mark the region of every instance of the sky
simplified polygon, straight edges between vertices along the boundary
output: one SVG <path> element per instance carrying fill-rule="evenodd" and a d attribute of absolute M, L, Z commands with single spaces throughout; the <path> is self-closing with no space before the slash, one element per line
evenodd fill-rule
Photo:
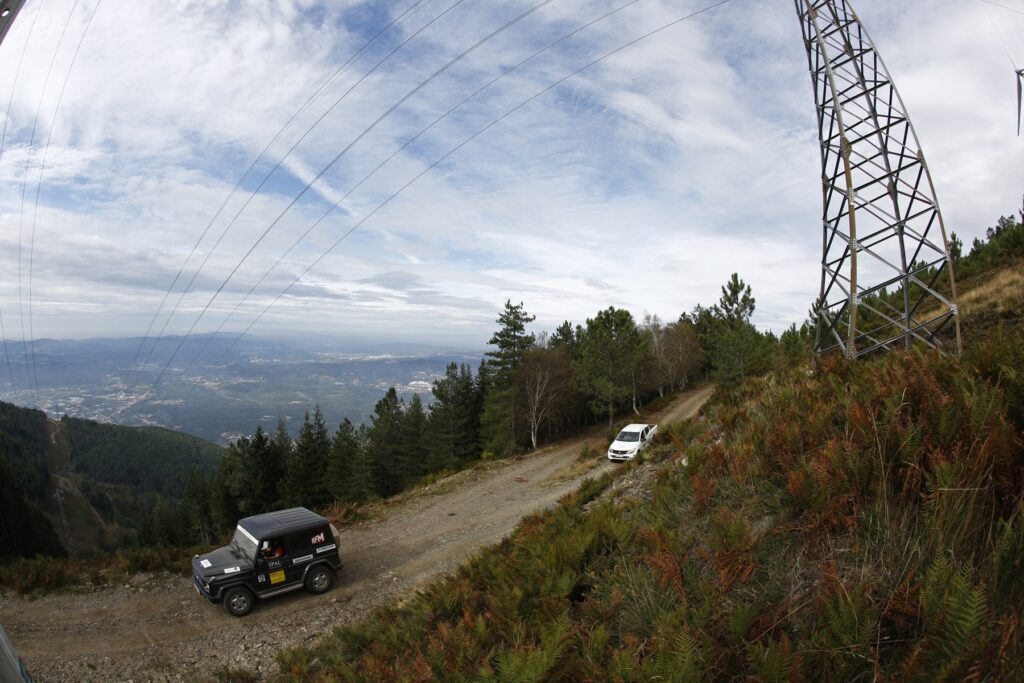
<path fill-rule="evenodd" d="M 506 300 L 524 303 L 538 330 L 553 330 L 563 319 L 581 323 L 608 305 L 672 320 L 697 305 L 716 302 L 722 284 L 736 271 L 754 290 L 757 326 L 779 332 L 804 318 L 819 286 L 821 193 L 813 94 L 794 4 L 786 0 L 734 0 L 646 39 L 544 91 L 580 67 L 641 35 L 710 4 L 702 0 L 638 0 L 517 67 L 420 134 L 462 100 L 549 44 L 625 4 L 625 0 L 340 0 L 326 3 L 309 0 L 28 0 L 0 49 L 0 108 L 4 132 L 0 171 L 0 307 L 6 340 L 200 333 L 381 337 L 478 348 L 485 343 Z M 907 105 L 928 159 L 948 227 L 968 244 L 1001 216 L 1020 208 L 1024 189 L 1024 138 L 1016 137 L 1013 61 L 1024 65 L 1024 0 L 905 0 L 855 0 L 854 6 L 877 45 Z M 442 70 L 449 62 L 539 3 L 543 5 Z"/>

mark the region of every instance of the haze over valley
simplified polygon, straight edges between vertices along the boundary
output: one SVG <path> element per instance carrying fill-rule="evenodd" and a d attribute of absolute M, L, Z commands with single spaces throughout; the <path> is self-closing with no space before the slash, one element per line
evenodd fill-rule
<path fill-rule="evenodd" d="M 131 426 L 159 426 L 182 431 L 223 445 L 261 425 L 272 432 L 281 417 L 295 435 L 306 411 L 319 404 L 328 424 L 336 425 L 346 417 L 358 424 L 371 416 L 374 405 L 392 385 L 406 401 L 418 393 L 429 403 L 432 381 L 443 375 L 449 362 L 478 364 L 484 353 L 421 344 L 376 340 L 281 340 L 247 336 L 226 355 L 223 350 L 231 341 L 198 336 L 187 341 L 153 393 L 150 388 L 181 339 L 173 336 L 161 339 L 140 373 L 137 358 L 142 339 L 37 340 L 34 345 L 38 394 L 32 389 L 20 342 L 8 342 L 12 363 L 10 372 L 0 373 L 0 400 L 22 405 L 34 405 L 56 420 L 64 415 Z"/>

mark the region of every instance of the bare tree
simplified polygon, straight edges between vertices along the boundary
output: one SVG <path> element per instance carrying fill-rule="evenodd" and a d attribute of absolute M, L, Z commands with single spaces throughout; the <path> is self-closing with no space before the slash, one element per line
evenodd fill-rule
<path fill-rule="evenodd" d="M 571 360 L 565 348 L 547 348 L 535 347 L 526 352 L 515 372 L 515 381 L 529 426 L 531 445 L 535 451 L 538 446 L 538 434 L 541 427 L 551 414 L 561 396 L 567 392 L 571 385 Z"/>
<path fill-rule="evenodd" d="M 663 324 L 658 316 L 649 314 L 644 317 L 643 328 L 648 337 L 650 351 L 657 373 L 657 387 L 659 395 L 663 396 L 666 389 L 672 390 L 685 385 L 688 378 L 699 369 L 704 360 L 696 334 L 691 326 L 680 323 Z"/>

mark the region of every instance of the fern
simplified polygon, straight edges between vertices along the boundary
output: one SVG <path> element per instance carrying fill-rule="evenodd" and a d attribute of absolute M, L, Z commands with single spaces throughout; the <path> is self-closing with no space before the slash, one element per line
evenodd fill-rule
<path fill-rule="evenodd" d="M 764 683 L 789 683 L 795 680 L 800 680 L 800 660 L 799 655 L 795 654 L 788 638 L 784 636 L 778 641 L 771 641 L 766 644 L 756 643 L 748 650 L 748 662 L 749 668 L 755 679 Z"/>
<path fill-rule="evenodd" d="M 498 654 L 496 661 L 499 681 L 508 683 L 534 683 L 551 679 L 549 675 L 563 654 L 568 642 L 568 637 L 572 630 L 573 624 L 567 613 L 561 613 L 542 630 L 540 647 L 532 645 L 521 648 L 505 649 Z"/>
<path fill-rule="evenodd" d="M 951 680 L 963 677 L 966 667 L 977 659 L 987 646 L 992 637 L 989 625 L 989 608 L 984 584 L 972 582 L 973 568 L 966 564 L 957 571 L 945 556 L 938 556 L 926 574 L 921 593 L 921 601 L 925 630 L 925 652 L 915 663 L 915 668 L 932 673 L 939 680 Z"/>

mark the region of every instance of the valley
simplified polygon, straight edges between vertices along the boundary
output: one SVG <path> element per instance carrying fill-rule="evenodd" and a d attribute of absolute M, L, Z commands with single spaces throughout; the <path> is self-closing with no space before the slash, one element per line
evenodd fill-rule
<path fill-rule="evenodd" d="M 432 380 L 443 375 L 449 362 L 478 364 L 483 353 L 462 352 L 419 344 L 348 342 L 306 343 L 247 337 L 222 360 L 227 343 L 200 336 L 187 342 L 153 394 L 149 389 L 173 354 L 178 337 L 157 339 L 146 363 L 138 362 L 142 339 L 37 340 L 34 345 L 34 376 L 39 382 L 35 392 L 20 345 L 11 345 L 13 385 L 6 374 L 0 376 L 0 399 L 24 406 L 35 405 L 56 420 L 63 415 L 128 426 L 157 426 L 184 432 L 223 445 L 261 425 L 271 432 L 282 418 L 294 434 L 305 412 L 318 402 L 331 425 L 347 417 L 358 423 L 371 416 L 375 402 L 392 386 L 406 399 L 417 393 L 429 398 Z"/>

